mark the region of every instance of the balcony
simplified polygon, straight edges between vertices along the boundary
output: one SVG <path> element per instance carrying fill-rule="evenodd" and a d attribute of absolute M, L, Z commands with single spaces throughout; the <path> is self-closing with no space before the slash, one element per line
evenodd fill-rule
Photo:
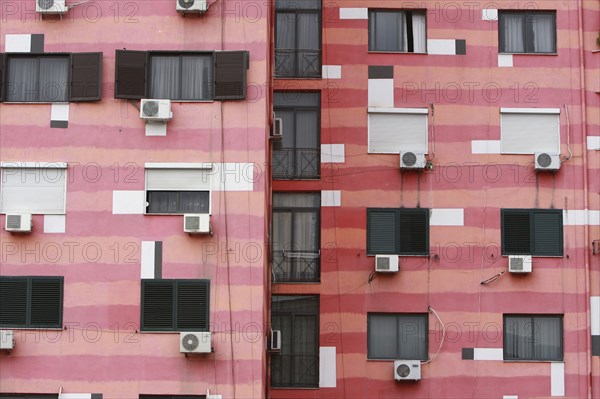
<path fill-rule="evenodd" d="M 293 251 L 277 250 L 273 252 L 272 270 L 273 280 L 274 283 L 290 282 L 319 282 L 319 274 L 320 256 L 319 252 L 305 251 Z"/>
<path fill-rule="evenodd" d="M 275 49 L 275 78 L 321 78 L 321 50 L 315 49 Z"/>
<path fill-rule="evenodd" d="M 282 180 L 320 179 L 320 150 L 316 149 L 300 148 L 293 149 L 281 149 L 273 150 L 273 155 L 272 160 L 273 166 L 273 179 Z"/>

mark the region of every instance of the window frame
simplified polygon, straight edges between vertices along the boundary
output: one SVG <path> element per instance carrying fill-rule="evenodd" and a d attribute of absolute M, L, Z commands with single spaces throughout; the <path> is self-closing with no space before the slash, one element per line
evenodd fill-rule
<path fill-rule="evenodd" d="M 151 83 L 151 79 L 153 68 L 153 57 L 177 57 L 179 60 L 179 69 L 180 73 L 179 86 L 180 93 L 184 85 L 182 69 L 182 60 L 184 56 L 210 56 L 212 63 L 211 69 L 212 73 L 212 78 L 210 82 L 210 98 L 206 99 L 168 99 L 172 102 L 182 103 L 191 102 L 205 102 L 210 103 L 215 101 L 215 55 L 215 51 L 155 51 L 148 51 L 147 60 L 147 93 L 150 98 L 156 98 L 151 95 L 152 88 Z"/>
<path fill-rule="evenodd" d="M 62 330 L 63 326 L 64 300 L 64 276 L 0 276 L 0 280 L 9 281 L 26 281 L 26 297 L 25 318 L 26 320 L 24 325 L 18 324 L 5 324 L 1 325 L 1 329 L 11 329 L 28 330 L 33 329 L 40 330 Z M 46 280 L 59 282 L 60 286 L 60 305 L 58 309 L 56 309 L 58 318 L 58 325 L 35 325 L 31 323 L 32 299 L 32 282 L 35 281 L 41 281 Z"/>
<path fill-rule="evenodd" d="M 535 208 L 531 209 L 523 208 L 501 208 L 501 248 L 502 256 L 517 255 L 529 255 L 533 257 L 555 257 L 562 258 L 564 255 L 564 231 L 563 210 L 557 209 L 541 209 Z M 558 227 L 560 238 L 560 243 L 559 247 L 560 251 L 555 254 L 541 253 L 535 250 L 535 232 L 534 215 L 539 213 L 554 214 L 559 215 L 560 221 L 557 227 Z M 505 230 L 505 217 L 507 213 L 515 215 L 518 214 L 529 214 L 529 245 L 530 253 L 519 253 L 507 251 L 505 247 L 505 234 L 510 233 Z"/>
<path fill-rule="evenodd" d="M 426 313 L 401 313 L 379 312 L 367 312 L 367 360 L 372 361 L 382 361 L 405 360 L 418 360 L 425 361 L 429 360 L 429 315 Z M 370 339 L 371 325 L 371 316 L 381 316 L 394 317 L 396 324 L 396 333 L 395 337 L 396 347 L 396 352 L 393 357 L 383 358 L 371 357 Z M 401 318 L 419 317 L 424 319 L 425 327 L 425 353 L 427 354 L 427 358 L 417 359 L 405 359 L 400 356 L 400 340 L 398 339 L 401 332 Z"/>
<path fill-rule="evenodd" d="M 277 1 L 275 1 L 274 12 L 274 29 L 273 52 L 273 58 L 274 62 L 273 69 L 273 74 L 275 79 L 322 79 L 323 55 L 323 38 L 322 34 L 323 28 L 323 4 L 321 0 L 321 7 L 317 9 L 313 8 L 298 8 L 294 9 L 288 8 L 277 8 Z M 317 14 L 318 18 L 318 33 L 319 49 L 315 50 L 319 52 L 319 57 L 318 74 L 305 76 L 300 74 L 297 57 L 294 66 L 294 74 L 290 75 L 277 75 L 277 65 L 275 61 L 278 48 L 276 47 L 278 31 L 277 15 L 281 13 L 284 14 L 293 14 L 295 23 L 295 41 L 293 49 L 278 49 L 281 50 L 294 50 L 296 57 L 298 56 L 299 47 L 298 22 L 298 14 Z"/>
<path fill-rule="evenodd" d="M 514 10 L 506 9 L 504 10 L 498 10 L 498 50 L 499 54 L 534 55 L 558 55 L 557 28 L 557 10 Z M 554 51 L 550 52 L 537 52 L 535 51 L 531 52 L 527 51 L 527 24 L 530 17 L 535 17 L 536 14 L 545 14 L 553 16 Z M 524 34 L 522 38 L 524 51 L 522 52 L 511 52 L 503 50 L 505 46 L 504 23 L 504 14 L 524 14 L 524 19 L 523 32 Z"/>
<path fill-rule="evenodd" d="M 190 329 L 179 329 L 177 324 L 178 322 L 178 300 L 177 296 L 178 292 L 178 288 L 180 284 L 186 285 L 195 283 L 200 284 L 206 284 L 207 288 L 206 301 L 206 308 L 202 310 L 206 313 L 207 322 L 206 328 L 193 329 L 194 332 L 210 332 L 210 292 L 211 280 L 207 279 L 141 279 L 140 321 L 140 332 L 145 333 L 158 333 L 162 332 L 171 333 L 175 333 L 188 331 Z M 172 328 L 147 328 L 144 323 L 145 321 L 144 313 L 146 294 L 146 284 L 151 284 L 154 283 L 170 283 L 172 287 L 171 309 L 173 315 Z"/>
<path fill-rule="evenodd" d="M 564 350 L 565 346 L 564 341 L 564 314 L 523 314 L 509 313 L 507 314 L 503 314 L 503 361 L 508 362 L 560 362 L 564 361 Z M 507 334 L 508 330 L 507 325 L 507 319 L 510 318 L 531 319 L 532 332 L 531 337 L 527 337 L 531 342 L 532 348 L 532 352 L 535 358 L 535 339 L 534 320 L 536 317 L 545 318 L 555 318 L 560 320 L 560 350 L 561 356 L 557 359 L 537 359 L 533 358 L 529 359 L 517 359 L 508 357 L 507 340 Z"/>
<path fill-rule="evenodd" d="M 431 231 L 430 216 L 430 208 L 367 208 L 367 223 L 366 230 L 367 252 L 367 256 L 386 255 L 411 256 L 423 256 L 428 257 L 430 254 L 430 235 Z M 394 253 L 373 252 L 370 245 L 371 227 L 371 213 L 376 212 L 382 212 L 382 211 L 395 213 L 395 221 L 396 225 L 395 229 L 396 239 Z M 425 245 L 426 251 L 424 252 L 415 252 L 417 251 L 403 252 L 400 251 L 400 234 L 401 228 L 400 217 L 402 213 L 408 214 L 411 213 L 423 213 L 426 219 Z"/>
<path fill-rule="evenodd" d="M 427 43 L 428 37 L 427 32 L 428 34 L 427 10 L 419 8 L 379 8 L 369 8 L 368 11 L 367 21 L 368 31 L 368 39 L 367 44 L 369 53 L 381 53 L 404 54 L 411 54 L 424 55 L 428 54 L 428 47 Z M 417 12 L 422 13 L 425 18 L 425 39 L 424 37 L 425 48 L 425 52 L 415 52 L 414 49 L 414 35 L 412 43 L 409 42 L 409 36 L 406 37 L 407 43 L 407 51 L 393 50 L 378 50 L 370 48 L 371 36 L 370 20 L 372 15 L 376 13 L 387 13 L 391 14 L 396 13 L 406 13 L 410 12 L 411 17 L 413 12 Z M 412 46 L 413 51 L 408 51 Z"/>

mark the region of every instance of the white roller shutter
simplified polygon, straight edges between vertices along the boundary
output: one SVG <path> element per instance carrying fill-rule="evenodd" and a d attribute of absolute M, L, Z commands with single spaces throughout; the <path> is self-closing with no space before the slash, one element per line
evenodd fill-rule
<path fill-rule="evenodd" d="M 402 151 L 410 150 L 414 151 L 428 153 L 428 147 L 427 120 L 428 115 L 421 113 L 375 113 L 369 112 L 369 153 L 384 153 L 397 154 Z"/>
<path fill-rule="evenodd" d="M 529 113 L 513 112 L 503 109 L 501 116 L 501 152 L 509 154 L 532 154 L 539 152 L 560 153 L 560 122 L 558 113 Z"/>
<path fill-rule="evenodd" d="M 146 190 L 151 191 L 210 191 L 211 185 L 212 170 L 204 169 L 146 169 Z"/>
<path fill-rule="evenodd" d="M 2 167 L 1 212 L 6 214 L 11 213 L 54 214 L 65 214 L 66 176 L 67 172 L 65 168 L 18 168 Z"/>

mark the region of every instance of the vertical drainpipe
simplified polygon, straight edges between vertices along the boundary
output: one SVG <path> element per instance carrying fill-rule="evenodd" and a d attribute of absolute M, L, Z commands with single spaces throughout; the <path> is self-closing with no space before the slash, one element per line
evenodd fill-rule
<path fill-rule="evenodd" d="M 582 131 L 582 153 L 583 161 L 584 209 L 587 213 L 585 219 L 586 223 L 584 226 L 584 249 L 585 280 L 586 300 L 586 313 L 587 317 L 586 324 L 586 335 L 587 357 L 586 361 L 588 374 L 587 378 L 588 382 L 588 390 L 587 398 L 592 399 L 592 374 L 591 351 L 591 306 L 590 302 L 591 294 L 589 246 L 589 232 L 590 228 L 588 206 L 589 208 L 588 172 L 587 143 L 586 97 L 585 90 L 586 86 L 585 69 L 585 64 L 583 24 L 583 0 L 578 0 L 578 24 L 580 67 L 580 92 Z"/>

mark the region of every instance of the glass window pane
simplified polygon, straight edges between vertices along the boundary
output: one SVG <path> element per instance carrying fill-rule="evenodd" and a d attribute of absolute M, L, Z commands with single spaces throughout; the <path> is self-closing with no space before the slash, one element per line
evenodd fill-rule
<path fill-rule="evenodd" d="M 397 345 L 398 341 L 397 328 L 397 319 L 395 315 L 389 314 L 391 315 L 369 315 L 368 318 L 368 358 L 373 359 L 396 359 L 397 355 Z"/>
<path fill-rule="evenodd" d="M 503 29 L 502 35 L 503 39 L 503 43 L 501 43 L 501 52 L 517 53 L 521 53 L 525 51 L 524 42 L 524 25 L 525 15 L 521 13 L 501 13 L 501 23 L 500 29 Z"/>
<path fill-rule="evenodd" d="M 532 337 L 533 333 L 533 325 L 531 317 L 506 317 L 505 322 L 505 339 L 504 343 L 506 356 L 508 360 L 529 360 L 533 359 L 533 341 Z"/>
<path fill-rule="evenodd" d="M 213 68 L 212 56 L 182 56 L 182 78 L 183 79 L 181 100 L 209 100 L 212 98 L 213 74 L 212 70 Z"/>
<path fill-rule="evenodd" d="M 399 318 L 399 329 L 398 344 L 399 350 L 398 359 L 414 360 L 412 359 L 425 360 L 428 358 L 427 347 L 427 320 L 425 317 L 418 315 L 401 315 Z"/>
<path fill-rule="evenodd" d="M 562 351 L 562 318 L 556 317 L 550 317 L 536 316 L 534 319 L 534 358 L 537 360 L 562 360 L 563 356 Z"/>
<path fill-rule="evenodd" d="M 34 58 L 8 58 L 8 67 L 6 93 L 6 97 L 7 101 L 13 101 L 17 102 L 22 101 L 37 101 L 38 95 L 38 87 L 37 83 L 38 77 L 38 59 Z"/>
<path fill-rule="evenodd" d="M 150 77 L 150 97 L 156 99 L 167 99 L 176 100 L 181 98 L 180 85 L 180 56 L 154 56 L 151 58 Z"/>
<path fill-rule="evenodd" d="M 51 58 L 40 58 L 39 87 L 40 88 L 39 101 L 46 102 L 68 102 L 68 85 L 70 60 L 66 57 L 53 57 Z"/>

